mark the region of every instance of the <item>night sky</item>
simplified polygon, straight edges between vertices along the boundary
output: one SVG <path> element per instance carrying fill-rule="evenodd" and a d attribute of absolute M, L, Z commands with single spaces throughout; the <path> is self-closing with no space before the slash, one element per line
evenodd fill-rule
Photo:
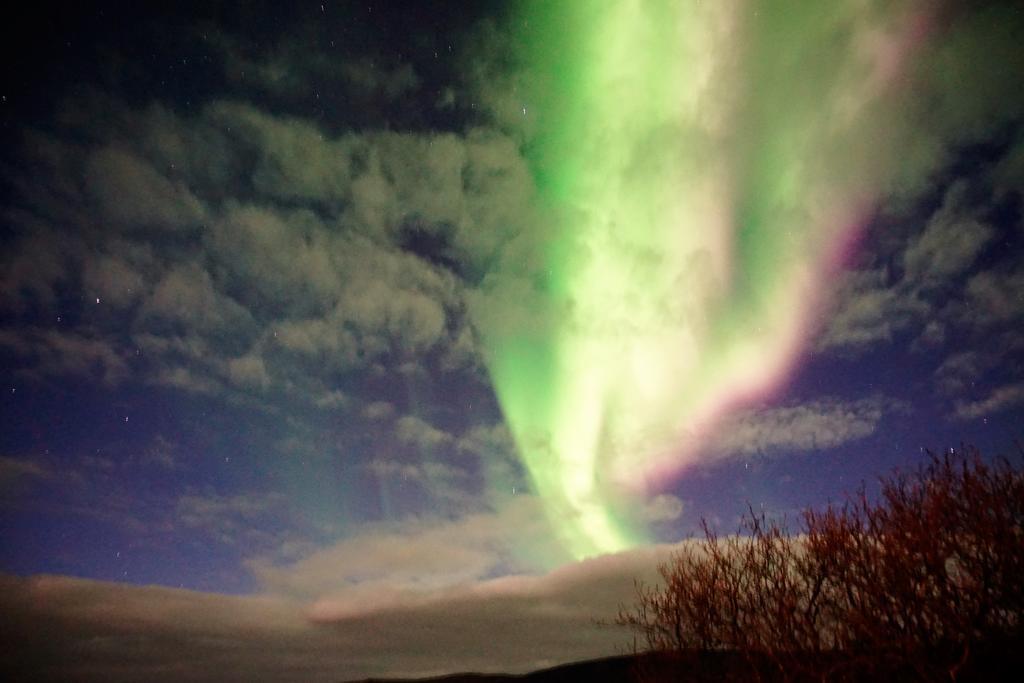
<path fill-rule="evenodd" d="M 5 615 L 1 670 L 81 680 L 323 680 L 475 670 L 520 671 L 624 650 L 629 634 L 599 626 L 672 549 L 708 523 L 728 534 L 748 508 L 792 521 L 895 468 L 914 469 L 924 453 L 972 444 L 989 456 L 1015 454 L 1024 435 L 1024 12 L 1013 2 L 580 1 L 559 3 L 169 3 L 173 10 L 114 3 L 73 9 L 35 8 L 4 22 L 0 70 L 0 608 Z"/>

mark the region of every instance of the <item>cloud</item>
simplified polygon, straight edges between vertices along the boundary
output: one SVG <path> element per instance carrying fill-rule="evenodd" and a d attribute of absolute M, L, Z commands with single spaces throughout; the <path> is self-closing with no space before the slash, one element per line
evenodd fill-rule
<path fill-rule="evenodd" d="M 218 395 L 224 393 L 224 388 L 223 384 L 199 371 L 194 370 L 186 366 L 165 366 L 158 369 L 152 379 L 154 383 L 192 393 Z"/>
<path fill-rule="evenodd" d="M 275 670 L 278 680 L 292 679 L 309 666 L 318 649 L 316 637 L 296 638 L 295 634 L 310 635 L 298 607 L 265 598 L 238 598 L 157 587 L 139 587 L 58 576 L 40 576 L 27 578 L 0 577 L 0 597 L 10 628 L 0 653 L 0 667 L 11 679 L 100 681 L 165 680 L 223 680 L 225 676 L 240 681 L 260 677 L 261 671 Z M 344 670 L 342 660 L 333 660 L 337 670 Z"/>
<path fill-rule="evenodd" d="M 345 393 L 338 390 L 327 390 L 315 395 L 314 403 L 318 408 L 328 409 L 345 408 L 351 405 L 351 398 Z"/>
<path fill-rule="evenodd" d="M 410 459 L 399 459 L 392 457 L 377 457 L 366 462 L 365 469 L 376 477 L 382 489 L 401 494 L 403 508 L 418 496 L 428 501 L 424 507 L 436 513 L 443 511 L 462 512 L 478 510 L 487 504 L 485 496 L 481 494 L 479 479 L 470 468 L 474 463 L 465 462 L 454 464 L 440 456 L 416 452 Z"/>
<path fill-rule="evenodd" d="M 460 433 L 441 428 L 417 415 L 405 415 L 391 421 L 395 410 L 392 404 L 376 401 L 365 408 L 363 414 L 371 430 L 375 454 L 365 462 L 365 469 L 376 477 L 379 486 L 391 500 L 401 499 L 401 503 L 391 503 L 408 512 L 418 510 L 413 501 L 424 500 L 422 509 L 433 514 L 463 514 L 480 512 L 516 493 L 525 494 L 531 490 L 519 461 L 511 436 L 503 423 L 468 423 Z M 458 423 L 445 420 L 452 428 Z"/>
<path fill-rule="evenodd" d="M 448 520 L 416 519 L 370 527 L 350 539 L 318 549 L 283 539 L 277 558 L 303 551 L 304 557 L 283 564 L 257 559 L 250 563 L 265 582 L 266 593 L 237 597 L 151 586 L 136 586 L 60 576 L 0 577 L 0 607 L 8 621 L 8 637 L 0 648 L 0 676 L 19 679 L 100 681 L 248 681 L 336 681 L 378 676 L 432 675 L 466 670 L 521 672 L 570 661 L 616 654 L 629 646 L 628 632 L 595 624 L 598 619 L 611 620 L 620 606 L 634 599 L 634 580 L 656 581 L 655 567 L 680 546 L 654 546 L 566 565 L 541 573 L 509 565 L 505 548 L 539 532 L 544 519 L 536 500 L 518 496 L 505 510 Z M 216 527 L 222 520 L 264 514 L 267 502 L 253 497 L 190 495 L 179 500 L 179 517 L 203 528 Z M 676 506 L 666 498 L 655 506 L 671 513 Z"/>
<path fill-rule="evenodd" d="M 678 519 L 682 513 L 684 508 L 682 500 L 675 496 L 670 494 L 658 494 L 648 501 L 646 501 L 640 514 L 641 518 L 649 522 L 663 522 L 672 521 Z"/>
<path fill-rule="evenodd" d="M 898 230 L 876 236 L 876 250 L 864 256 L 870 265 L 843 274 L 833 286 L 833 306 L 817 344 L 817 351 L 832 351 L 847 355 L 861 355 L 878 344 L 892 342 L 900 336 L 917 332 L 914 350 L 941 347 L 953 333 L 972 334 L 1024 315 L 1024 306 L 1009 293 L 1024 282 L 1019 271 L 991 252 L 994 243 L 1007 238 L 1005 226 L 999 229 L 989 220 L 999 214 L 999 200 L 984 183 L 954 180 L 946 187 L 941 203 L 922 224 L 911 209 L 885 218 L 886 223 L 895 222 Z M 987 269 L 978 269 L 979 262 L 985 263 Z"/>
<path fill-rule="evenodd" d="M 489 424 L 478 424 L 471 427 L 459 436 L 456 449 L 462 453 L 469 454 L 477 458 L 492 490 L 502 492 L 529 490 L 528 478 L 523 468 L 513 439 L 506 424 L 501 421 Z"/>
<path fill-rule="evenodd" d="M 846 275 L 839 286 L 835 316 L 819 341 L 819 349 L 833 349 L 848 354 L 862 353 L 879 341 L 895 339 L 897 334 L 917 335 L 910 348 L 916 351 L 944 352 L 945 358 L 932 373 L 937 390 L 946 397 L 959 396 L 950 408 L 952 417 L 961 419 L 998 409 L 1010 395 L 997 388 L 991 398 L 971 402 L 962 396 L 977 386 L 993 386 L 1017 379 L 1017 359 L 1023 347 L 1015 327 L 1024 315 L 1024 275 L 1011 248 L 1020 227 L 1007 220 L 1008 192 L 1020 192 L 1006 185 L 1001 169 L 1012 160 L 1013 146 L 999 150 L 990 167 L 993 174 L 976 174 L 964 179 L 953 174 L 943 191 L 941 203 L 923 223 L 917 217 L 917 209 L 903 209 L 884 220 L 896 223 L 894 234 L 880 235 L 879 247 L 868 259 L 888 264 L 861 269 Z M 971 349 L 962 350 L 965 339 Z M 1003 376 L 993 377 L 997 368 Z"/>
<path fill-rule="evenodd" d="M 934 373 L 935 381 L 940 390 L 947 394 L 955 394 L 963 391 L 973 384 L 984 372 L 991 368 L 991 358 L 986 354 L 973 350 L 954 353 L 946 358 Z"/>
<path fill-rule="evenodd" d="M 18 457 L 0 456 L 0 493 L 11 495 L 3 502 L 17 508 L 20 514 L 41 515 L 72 523 L 122 547 L 147 548 L 157 557 L 176 561 L 190 551 L 181 548 L 196 545 L 222 553 L 257 553 L 280 547 L 286 539 L 301 538 L 310 526 L 294 516 L 291 501 L 275 490 L 234 490 L 230 493 L 220 493 L 186 484 L 197 470 L 209 472 L 209 465 L 196 462 L 209 455 L 199 447 L 186 458 L 180 455 L 181 447 L 158 434 L 145 446 L 113 440 L 101 449 L 55 449 Z"/>
<path fill-rule="evenodd" d="M 141 315 L 145 324 L 152 326 L 168 325 L 172 328 L 207 333 L 237 334 L 253 324 L 251 314 L 230 297 L 217 290 L 211 277 L 204 269 L 194 263 L 183 263 L 173 268 L 158 281 L 150 298 L 145 302 Z"/>
<path fill-rule="evenodd" d="M 270 308 L 278 316 L 280 308 L 321 312 L 336 300 L 342 279 L 337 263 L 330 258 L 336 247 L 318 219 L 308 211 L 281 212 L 267 207 L 230 204 L 204 237 L 211 257 L 228 271 L 223 287 L 238 290 L 240 298 L 252 308 Z"/>
<path fill-rule="evenodd" d="M 530 496 L 511 496 L 499 511 L 476 511 L 450 520 L 412 517 L 401 521 L 369 526 L 359 533 L 320 550 L 290 565 L 278 566 L 270 560 L 257 558 L 250 561 L 249 566 L 259 581 L 271 592 L 306 598 L 338 594 L 338 606 L 343 600 L 351 612 L 378 605 L 386 594 L 389 601 L 404 600 L 410 596 L 484 579 L 498 574 L 537 568 L 520 566 L 518 557 L 564 559 L 561 552 L 549 537 L 550 531 L 538 501 Z"/>
<path fill-rule="evenodd" d="M 329 364 L 348 366 L 355 363 L 359 355 L 359 344 L 353 332 L 347 329 L 341 321 L 333 321 L 329 319 L 309 318 L 305 319 L 281 321 L 274 326 L 273 342 L 282 348 L 297 355 L 314 360 L 319 360 Z"/>
<path fill-rule="evenodd" d="M 263 359 L 255 354 L 250 354 L 228 360 L 227 367 L 227 374 L 230 380 L 240 387 L 254 389 L 265 389 L 270 383 L 270 377 Z"/>
<path fill-rule="evenodd" d="M 977 273 L 970 278 L 966 286 L 967 304 L 966 309 L 961 309 L 957 312 L 968 322 L 983 328 L 989 328 L 995 325 L 1012 322 L 1024 317 L 1024 275 L 1024 269 L 1019 268 L 1013 269 L 999 268 Z"/>
<path fill-rule="evenodd" d="M 31 484 L 33 480 L 46 479 L 52 476 L 51 470 L 42 464 L 29 459 L 0 455 L 0 496 L 6 504 L 22 486 Z"/>
<path fill-rule="evenodd" d="M 22 359 L 24 368 L 18 373 L 31 377 L 74 377 L 94 379 L 108 385 L 117 384 L 129 375 L 129 365 L 125 354 L 109 340 L 88 329 L 77 332 L 29 327 L 18 331 L 10 329 L 0 329 L 0 347 Z"/>
<path fill-rule="evenodd" d="M 967 420 L 986 417 L 1022 403 L 1024 403 L 1024 382 L 1002 385 L 994 388 L 986 398 L 976 401 L 956 401 L 954 416 L 962 420 Z"/>
<path fill-rule="evenodd" d="M 998 193 L 1020 193 L 1024 187 L 1024 129 L 1019 129 L 1007 153 L 992 170 L 993 182 Z"/>
<path fill-rule="evenodd" d="M 204 220 L 205 211 L 202 205 L 182 182 L 173 183 L 154 169 L 148 162 L 125 149 L 113 146 L 108 146 L 95 150 L 86 165 L 86 186 L 97 203 L 101 217 L 119 227 L 135 230 L 153 227 L 172 230 L 196 226 Z"/>
<path fill-rule="evenodd" d="M 173 515 L 174 522 L 204 534 L 229 547 L 241 547 L 252 553 L 254 548 L 265 547 L 279 540 L 280 534 L 267 530 L 280 527 L 285 500 L 281 494 L 261 492 L 229 495 L 187 493 L 178 497 Z"/>
<path fill-rule="evenodd" d="M 885 269 L 852 271 L 843 275 L 835 287 L 835 296 L 838 304 L 817 344 L 817 350 L 841 349 L 845 351 L 863 351 L 877 343 L 891 341 L 897 333 L 905 330 L 929 312 L 929 304 L 897 285 L 891 284 L 891 277 Z"/>
<path fill-rule="evenodd" d="M 373 401 L 365 406 L 362 412 L 363 416 L 371 420 L 380 420 L 391 416 L 394 412 L 394 406 L 390 403 L 386 401 Z"/>
<path fill-rule="evenodd" d="M 995 236 L 995 230 L 972 215 L 965 205 L 968 188 L 966 183 L 960 182 L 952 185 L 947 191 L 942 205 L 930 218 L 923 231 L 909 242 L 903 254 L 904 278 L 919 287 L 949 286 L 951 279 L 965 272 L 974 262 L 983 249 Z"/>
<path fill-rule="evenodd" d="M 872 435 L 886 412 L 903 409 L 900 403 L 880 398 L 871 398 L 854 401 L 844 401 L 837 399 L 822 399 L 799 405 L 741 411 L 726 418 L 716 429 L 717 436 L 709 450 L 725 455 L 749 455 L 777 451 L 807 451 L 833 448 Z"/>
<path fill-rule="evenodd" d="M 257 157 L 251 172 L 252 184 L 262 195 L 279 200 L 308 200 L 322 206 L 335 207 L 349 199 L 353 168 L 353 154 L 358 146 L 358 139 L 353 137 L 335 139 L 325 135 L 324 131 L 309 121 L 294 117 L 275 117 L 253 106 L 237 102 L 217 102 L 204 113 L 208 119 L 223 126 L 231 126 L 240 140 L 246 141 Z"/>
<path fill-rule="evenodd" d="M 1024 99 L 1007 95 L 1009 82 L 1024 72 L 1024 62 L 1014 36 L 1020 30 L 1022 19 L 1010 3 L 990 3 L 981 8 L 967 4 L 953 7 L 945 30 L 936 33 L 917 68 L 922 90 L 913 91 L 915 97 L 905 105 L 913 125 L 905 131 L 901 161 L 892 191 L 903 199 L 920 196 L 928 191 L 938 172 L 963 148 L 1003 132 L 1020 121 L 1024 111 Z"/>
<path fill-rule="evenodd" d="M 634 579 L 656 580 L 655 566 L 676 548 L 657 546 L 567 565 L 545 574 L 478 580 L 389 601 L 382 586 L 377 601 L 368 593 L 360 603 L 341 595 L 303 600 L 269 595 L 229 596 L 150 586 L 135 586 L 59 576 L 0 577 L 0 607 L 7 620 L 7 637 L 0 651 L 0 671 L 12 680 L 141 681 L 334 681 L 378 677 L 438 675 L 458 671 L 523 672 L 567 662 L 616 654 L 628 648 L 630 635 L 620 629 L 597 625 L 595 619 L 612 620 L 620 606 L 634 599 Z"/>
<path fill-rule="evenodd" d="M 177 445 L 160 434 L 156 434 L 153 438 L 151 444 L 140 454 L 139 459 L 143 464 L 157 467 L 164 470 L 173 470 L 182 469 L 183 465 L 180 461 Z"/>
<path fill-rule="evenodd" d="M 118 255 L 104 254 L 93 258 L 86 259 L 83 264 L 82 283 L 88 294 L 118 308 L 125 308 L 135 303 L 146 293 L 147 283 L 140 271 Z"/>
<path fill-rule="evenodd" d="M 34 305 L 50 307 L 57 301 L 57 288 L 68 279 L 70 265 L 74 259 L 74 244 L 65 243 L 57 233 L 47 225 L 25 215 L 9 217 L 12 223 L 22 223 L 27 234 L 8 248 L 0 258 L 3 266 L 0 270 L 0 303 L 9 310 L 20 313 Z"/>
<path fill-rule="evenodd" d="M 1024 349 L 1024 335 L 1011 327 L 1007 329 L 988 327 L 970 351 L 955 351 L 946 357 L 934 373 L 934 381 L 937 388 L 943 395 L 954 400 L 950 408 L 950 414 L 957 419 L 970 419 L 983 416 L 1008 408 L 1016 402 L 1016 392 L 1014 387 L 1020 383 L 1019 365 L 1016 360 Z M 992 392 L 987 398 L 976 398 L 984 390 Z"/>
<path fill-rule="evenodd" d="M 309 119 L 272 113 L 236 100 L 215 100 L 184 116 L 157 103 L 137 109 L 92 89 L 64 102 L 48 133 L 31 133 L 29 142 L 17 150 L 26 173 L 11 179 L 16 207 L 7 211 L 14 236 L 3 257 L 1 306 L 31 320 L 3 328 L 3 342 L 35 375 L 93 374 L 110 383 L 133 379 L 236 400 L 242 394 L 272 404 L 279 395 L 318 406 L 344 409 L 337 386 L 343 373 L 400 372 L 413 360 L 479 381 L 480 361 L 467 305 L 469 276 L 480 277 L 497 250 L 518 230 L 533 186 L 517 146 L 502 134 L 484 130 L 450 133 L 329 132 Z M 125 358 L 141 356 L 128 373 Z"/>
<path fill-rule="evenodd" d="M 398 419 L 396 423 L 396 433 L 399 440 L 407 444 L 413 445 L 420 449 L 428 452 L 452 443 L 454 439 L 451 435 L 431 425 L 425 421 L 415 416 L 407 415 Z"/>

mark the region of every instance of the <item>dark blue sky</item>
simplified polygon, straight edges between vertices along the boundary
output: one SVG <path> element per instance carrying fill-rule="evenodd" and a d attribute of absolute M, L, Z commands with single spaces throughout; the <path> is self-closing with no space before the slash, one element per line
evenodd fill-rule
<path fill-rule="evenodd" d="M 353 605 L 401 593 L 550 570 L 570 560 L 544 518 L 494 395 L 473 306 L 489 275 L 521 247 L 536 189 L 525 155 L 530 132 L 512 128 L 497 106 L 519 65 L 510 30 L 516 9 L 504 3 L 215 3 L 175 4 L 161 11 L 121 2 L 57 11 L 41 7 L 5 24 L 0 93 L 0 567 L 12 591 L 39 574 L 229 594 L 286 597 L 307 606 L 351 590 Z M 1017 453 L 1024 416 L 1024 191 L 1023 16 L 1009 3 L 974 9 L 950 3 L 933 25 L 921 85 L 908 99 L 933 102 L 906 172 L 873 201 L 870 220 L 826 291 L 793 368 L 773 395 L 734 407 L 693 467 L 655 487 L 650 523 L 654 540 L 673 544 L 698 530 L 701 517 L 730 532 L 748 505 L 793 519 L 804 506 L 820 506 L 896 467 L 916 468 L 923 451 L 975 444 L 988 456 Z"/>

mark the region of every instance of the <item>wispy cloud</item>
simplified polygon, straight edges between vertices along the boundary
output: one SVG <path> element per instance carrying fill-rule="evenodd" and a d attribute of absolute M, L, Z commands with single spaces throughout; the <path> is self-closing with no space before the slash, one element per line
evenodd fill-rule
<path fill-rule="evenodd" d="M 905 410 L 906 406 L 898 401 L 877 397 L 852 401 L 845 401 L 833 398 L 817 400 L 802 404 L 759 409 L 749 409 L 731 415 L 719 427 L 711 451 L 725 455 L 746 455 L 774 452 L 798 452 L 829 449 L 872 435 L 886 412 Z"/>
<path fill-rule="evenodd" d="M 997 413 L 1024 402 L 1024 383 L 1015 383 L 996 387 L 983 399 L 975 401 L 957 401 L 955 405 L 955 416 L 961 420 L 965 420 L 988 416 Z"/>

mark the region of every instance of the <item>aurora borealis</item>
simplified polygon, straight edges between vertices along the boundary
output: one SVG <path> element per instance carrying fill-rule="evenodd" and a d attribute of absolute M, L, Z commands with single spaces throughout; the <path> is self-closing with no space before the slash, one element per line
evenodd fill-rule
<path fill-rule="evenodd" d="M 1014 1 L 484 0 L 475 3 L 187 1 L 170 6 L 95 4 L 64 8 L 30 7 L 0 28 L 0 610 L 0 679 L 92 681 L 333 681 L 485 671 L 520 672 L 629 649 L 623 632 L 599 627 L 703 524 L 729 535 L 745 511 L 793 520 L 894 468 L 914 469 L 923 451 L 973 444 L 988 456 L 1015 454 L 1024 406 L 1024 16 Z"/>
<path fill-rule="evenodd" d="M 807 322 L 844 239 L 861 228 L 893 160 L 903 122 L 893 109 L 928 17 L 915 4 L 808 8 L 775 2 L 755 13 L 743 12 L 744 3 L 669 2 L 568 4 L 530 3 L 523 16 L 522 49 L 527 55 L 520 94 L 533 135 L 525 151 L 550 225 L 537 297 L 541 313 L 536 328 L 497 330 L 487 344 L 496 391 L 538 492 L 577 557 L 625 549 L 644 537 L 621 522 L 623 489 L 640 484 L 655 467 L 661 476 L 693 462 L 695 445 L 720 412 L 742 396 L 761 396 L 777 382 L 805 342 Z M 869 157 L 842 153 L 867 136 L 884 147 Z"/>

